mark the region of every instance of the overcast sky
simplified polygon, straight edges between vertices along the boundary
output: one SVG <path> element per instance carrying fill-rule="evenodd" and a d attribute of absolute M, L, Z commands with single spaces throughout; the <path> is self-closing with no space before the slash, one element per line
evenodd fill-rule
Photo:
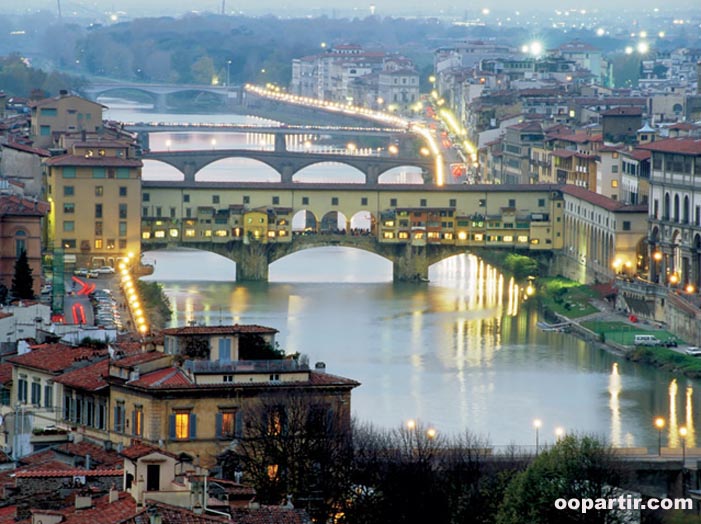
<path fill-rule="evenodd" d="M 521 0 L 482 0 L 475 3 L 448 0 L 330 0 L 245 0 L 0 0 L 0 12 L 20 12 L 28 10 L 42 9 L 56 11 L 59 1 L 65 15 L 75 10 L 81 14 L 95 14 L 108 11 L 124 11 L 133 16 L 139 16 L 145 14 L 178 15 L 191 10 L 219 12 L 224 1 L 227 12 L 240 11 L 256 14 L 266 11 L 277 14 L 305 12 L 331 15 L 334 9 L 338 15 L 347 15 L 354 12 L 361 16 L 370 13 L 370 5 L 374 4 L 376 14 L 382 15 L 401 14 L 441 14 L 441 9 L 445 13 L 462 14 L 466 11 L 488 8 L 495 12 L 500 9 L 524 9 L 525 3 Z M 554 0 L 530 0 L 527 5 L 536 9 L 547 10 L 570 8 L 584 9 L 607 8 L 630 8 L 637 9 L 658 7 L 662 9 L 682 8 L 691 9 L 698 6 L 697 0 L 594 0 L 570 0 L 566 2 Z"/>

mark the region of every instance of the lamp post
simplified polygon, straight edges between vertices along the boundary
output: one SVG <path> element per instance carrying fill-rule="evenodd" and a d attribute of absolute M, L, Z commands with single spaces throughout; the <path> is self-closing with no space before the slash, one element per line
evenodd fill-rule
<path fill-rule="evenodd" d="M 537 456 L 539 452 L 539 430 L 542 425 L 542 421 L 540 419 L 536 419 L 533 421 L 533 425 L 535 429 L 535 436 L 536 456 Z"/>
<path fill-rule="evenodd" d="M 232 62 L 231 60 L 227 60 L 227 76 L 226 85 L 228 89 L 230 85 L 230 66 Z"/>
<path fill-rule="evenodd" d="M 562 427 L 557 427 L 555 428 L 555 432 L 556 440 L 559 441 L 564 436 L 565 432 L 564 428 Z"/>
<path fill-rule="evenodd" d="M 681 439 L 682 447 L 682 467 L 683 469 L 685 465 L 686 449 L 686 445 L 687 427 L 683 426 L 679 428 L 679 434 Z"/>
<path fill-rule="evenodd" d="M 657 428 L 658 432 L 658 456 L 661 456 L 662 432 L 662 430 L 665 426 L 665 419 L 661 417 L 657 417 L 654 421 L 654 426 Z"/>

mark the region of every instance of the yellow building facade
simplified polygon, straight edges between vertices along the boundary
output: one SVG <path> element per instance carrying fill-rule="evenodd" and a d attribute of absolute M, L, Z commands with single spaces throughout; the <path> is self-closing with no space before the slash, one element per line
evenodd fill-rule
<path fill-rule="evenodd" d="M 99 131 L 102 127 L 102 114 L 104 106 L 86 99 L 61 91 L 59 96 L 36 101 L 31 106 L 31 139 L 36 147 L 49 148 L 55 146 L 56 141 L 61 134 L 67 133 L 84 132 L 91 133 Z"/>

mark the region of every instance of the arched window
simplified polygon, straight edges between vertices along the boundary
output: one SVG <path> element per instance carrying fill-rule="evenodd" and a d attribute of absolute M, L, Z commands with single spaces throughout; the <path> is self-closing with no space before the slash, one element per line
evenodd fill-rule
<path fill-rule="evenodd" d="M 680 206 L 679 195 L 675 193 L 674 200 L 674 221 L 679 223 L 680 219 Z"/>
<path fill-rule="evenodd" d="M 663 220 L 669 220 L 670 216 L 670 197 L 669 193 L 665 193 L 664 199 L 663 212 Z"/>
<path fill-rule="evenodd" d="M 690 208 L 689 197 L 688 195 L 684 197 L 683 214 L 683 223 L 689 223 L 690 213 Z"/>

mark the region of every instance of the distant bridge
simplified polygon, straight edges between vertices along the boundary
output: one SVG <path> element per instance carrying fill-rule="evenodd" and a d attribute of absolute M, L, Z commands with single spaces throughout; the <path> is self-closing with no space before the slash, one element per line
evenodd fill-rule
<path fill-rule="evenodd" d="M 195 123 L 140 122 L 136 123 L 125 123 L 124 128 L 129 131 L 140 133 L 179 132 L 231 132 L 290 135 L 328 135 L 351 136 L 409 136 L 408 131 L 396 128 L 363 127 L 343 126 L 280 125 L 217 123 Z"/>
<path fill-rule="evenodd" d="M 245 95 L 242 86 L 230 86 L 183 84 L 162 84 L 115 82 L 93 82 L 82 90 L 85 96 L 95 101 L 101 96 L 124 91 L 134 91 L 147 94 L 152 100 L 156 111 L 164 111 L 168 109 L 167 99 L 169 95 L 184 93 L 191 93 L 196 96 L 203 93 L 218 96 L 224 104 L 230 103 L 241 104 Z"/>
<path fill-rule="evenodd" d="M 282 183 L 292 182 L 294 175 L 302 169 L 315 164 L 333 162 L 344 164 L 355 168 L 365 174 L 367 184 L 377 184 L 381 174 L 395 167 L 409 166 L 421 168 L 424 182 L 428 184 L 435 183 L 435 161 L 427 158 L 402 158 L 391 156 L 368 156 L 330 153 L 298 152 L 287 151 L 283 134 L 276 134 L 275 151 L 236 149 L 222 149 L 187 151 L 152 151 L 144 154 L 142 159 L 159 161 L 170 165 L 182 172 L 186 183 L 194 183 L 196 175 L 201 169 L 214 162 L 230 158 L 246 158 L 253 159 L 268 165 L 280 174 Z"/>

